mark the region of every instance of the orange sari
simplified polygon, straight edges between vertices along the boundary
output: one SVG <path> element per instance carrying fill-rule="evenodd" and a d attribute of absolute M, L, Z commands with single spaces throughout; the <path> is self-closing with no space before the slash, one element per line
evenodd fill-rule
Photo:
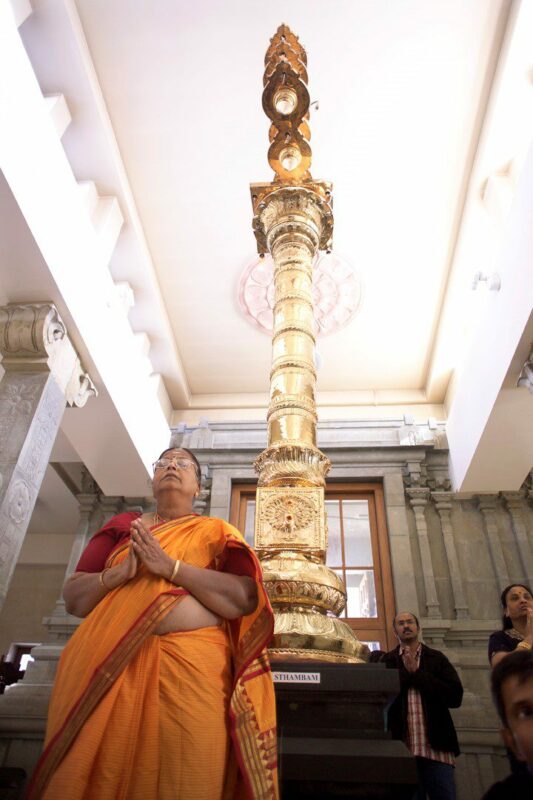
<path fill-rule="evenodd" d="M 156 526 L 152 531 L 168 555 L 198 566 L 253 576 L 258 584 L 259 603 L 254 613 L 220 626 L 160 635 L 151 635 L 163 618 L 188 592 L 140 568 L 135 578 L 107 594 L 79 626 L 62 653 L 51 701 L 45 745 L 28 790 L 28 800 L 142 800 L 234 800 L 274 800 L 278 798 L 274 693 L 266 647 L 273 631 L 273 615 L 262 583 L 259 562 L 238 531 L 226 522 L 214 518 L 190 517 Z M 128 542 L 111 553 L 106 566 L 118 563 L 127 556 Z"/>

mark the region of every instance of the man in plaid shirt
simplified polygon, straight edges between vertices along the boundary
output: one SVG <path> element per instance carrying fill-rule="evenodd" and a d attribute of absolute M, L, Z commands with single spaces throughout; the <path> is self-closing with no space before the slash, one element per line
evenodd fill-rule
<path fill-rule="evenodd" d="M 426 796 L 433 800 L 455 800 L 454 759 L 459 753 L 458 741 L 449 708 L 460 707 L 462 700 L 463 688 L 457 672 L 443 653 L 428 647 L 419 641 L 420 629 L 417 617 L 411 612 L 400 612 L 394 619 L 394 630 L 399 642 L 399 646 L 381 658 L 388 667 L 399 669 L 400 693 L 390 706 L 388 713 L 388 727 L 394 738 L 402 739 L 416 759 L 419 788 L 416 796 L 417 800 L 425 800 Z"/>

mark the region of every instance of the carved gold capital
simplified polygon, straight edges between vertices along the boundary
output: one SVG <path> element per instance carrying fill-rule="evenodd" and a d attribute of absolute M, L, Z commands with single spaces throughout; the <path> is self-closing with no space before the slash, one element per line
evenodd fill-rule
<path fill-rule="evenodd" d="M 309 258 L 313 257 L 317 249 L 326 250 L 331 248 L 333 230 L 332 193 L 331 184 L 326 182 L 310 181 L 304 185 L 296 186 L 278 186 L 274 184 L 255 184 L 251 186 L 251 191 L 254 214 L 252 225 L 256 238 L 259 253 L 271 252 L 275 258 L 275 246 L 282 244 L 296 246 L 308 251 Z"/>
<path fill-rule="evenodd" d="M 326 476 L 331 466 L 330 460 L 316 447 L 302 445 L 301 441 L 295 440 L 271 445 L 259 455 L 254 464 L 256 470 L 259 474 L 259 486 L 287 485 L 312 486 L 324 486 Z"/>
<path fill-rule="evenodd" d="M 79 358 L 68 336 L 66 328 L 55 306 L 51 303 L 35 303 L 23 304 L 16 303 L 0 307 L 0 352 L 2 356 L 2 365 L 6 371 L 26 372 L 47 370 L 51 372 L 65 395 L 66 402 L 70 405 L 83 406 L 91 395 L 97 396 L 97 391 L 91 379 L 82 366 Z"/>

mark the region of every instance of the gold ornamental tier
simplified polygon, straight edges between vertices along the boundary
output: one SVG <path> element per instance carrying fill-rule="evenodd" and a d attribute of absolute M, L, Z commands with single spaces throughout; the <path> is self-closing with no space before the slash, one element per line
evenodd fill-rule
<path fill-rule="evenodd" d="M 273 657 L 352 662 L 364 661 L 367 648 L 358 641 L 349 626 L 337 618 L 345 606 L 346 594 L 342 580 L 325 565 L 327 546 L 327 524 L 324 499 L 325 480 L 331 465 L 329 459 L 318 449 L 316 441 L 317 414 L 316 410 L 315 329 L 312 292 L 313 264 L 317 251 L 330 249 L 333 229 L 332 188 L 327 182 L 313 180 L 310 173 L 311 160 L 306 52 L 289 28 L 282 24 L 274 36 L 265 56 L 263 107 L 271 121 L 268 160 L 276 175 L 271 183 L 252 184 L 253 226 L 259 253 L 273 255 L 275 298 L 267 446 L 254 463 L 259 476 L 256 507 L 255 546 L 262 564 L 265 583 L 275 612 L 275 630 L 270 652 Z"/>

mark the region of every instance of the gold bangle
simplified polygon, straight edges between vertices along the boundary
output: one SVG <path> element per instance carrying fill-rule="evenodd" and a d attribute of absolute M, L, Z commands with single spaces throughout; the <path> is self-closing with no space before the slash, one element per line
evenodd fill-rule
<path fill-rule="evenodd" d="M 111 568 L 105 568 L 99 575 L 99 582 L 102 587 L 107 591 L 109 591 L 109 587 L 106 586 L 104 582 L 104 574 Z"/>
<path fill-rule="evenodd" d="M 175 563 L 170 579 L 172 583 L 176 577 L 179 570 L 180 564 L 181 563 L 179 559 L 176 559 Z"/>
<path fill-rule="evenodd" d="M 524 640 L 517 645 L 516 649 L 530 650 L 532 649 L 532 645 L 527 642 Z"/>

